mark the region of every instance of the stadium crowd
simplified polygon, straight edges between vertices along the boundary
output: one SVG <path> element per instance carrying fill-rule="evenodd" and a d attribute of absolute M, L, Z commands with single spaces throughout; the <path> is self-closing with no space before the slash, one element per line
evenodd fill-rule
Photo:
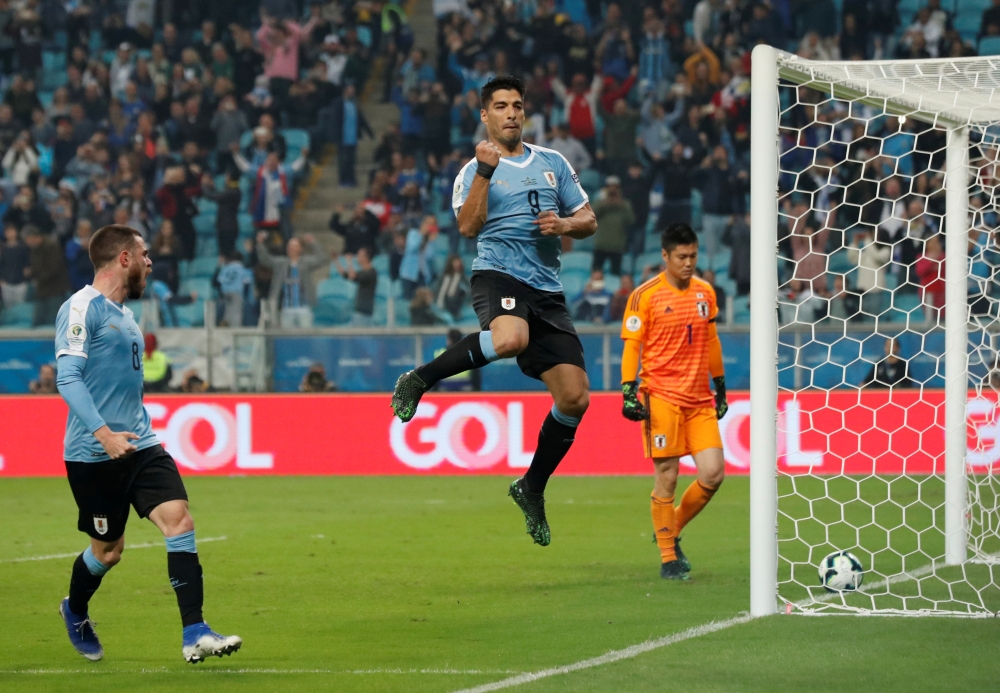
<path fill-rule="evenodd" d="M 276 301 L 284 326 L 386 324 L 386 298 L 396 298 L 395 324 L 451 324 L 473 320 L 468 277 L 475 247 L 456 232 L 451 203 L 452 181 L 483 135 L 477 90 L 495 74 L 514 73 L 526 83 L 524 141 L 560 151 L 576 169 L 599 219 L 595 238 L 564 245 L 563 283 L 577 320 L 612 323 L 620 318 L 629 290 L 659 267 L 658 231 L 675 221 L 690 221 L 701 238 L 703 276 L 714 285 L 727 318 L 747 322 L 750 281 L 749 232 L 750 50 L 761 42 L 821 60 L 963 56 L 1000 47 L 1000 1 L 973 11 L 939 0 L 674 0 L 623 2 L 588 0 L 435 0 L 436 50 L 415 49 L 403 7 L 387 2 L 273 0 L 159 3 L 142 0 L 59 2 L 0 3 L 0 58 L 5 94 L 0 110 L 1 323 L 17 324 L 33 300 L 31 324 L 49 325 L 62 299 L 92 276 L 85 250 L 90 232 L 115 220 L 146 233 L 154 260 L 154 290 L 163 324 L 186 324 L 185 307 L 200 298 L 182 278 L 197 268 L 202 288 L 219 300 L 219 320 L 231 325 L 254 323 L 262 297 Z M 786 321 L 874 315 L 889 301 L 885 292 L 899 285 L 933 308 L 940 306 L 940 211 L 940 133 L 911 119 L 840 120 L 832 137 L 826 131 L 839 106 L 816 92 L 785 88 L 782 143 L 782 197 L 783 311 Z M 288 211 L 311 154 L 335 144 L 340 186 L 358 189 L 359 203 L 335 210 L 328 227 L 342 241 L 333 261 L 309 233 L 295 238 Z M 380 97 L 398 107 L 398 122 L 373 133 L 361 95 L 375 55 L 384 56 L 388 77 Z M 377 139 L 374 170 L 356 173 L 357 145 L 364 135 Z M 865 186 L 844 186 L 864 172 Z M 332 278 L 315 282 L 317 267 Z"/>

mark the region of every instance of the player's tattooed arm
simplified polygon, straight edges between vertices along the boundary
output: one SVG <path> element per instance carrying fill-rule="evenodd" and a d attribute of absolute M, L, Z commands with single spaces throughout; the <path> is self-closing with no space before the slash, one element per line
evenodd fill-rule
<path fill-rule="evenodd" d="M 597 229 L 596 217 L 589 203 L 569 217 L 560 217 L 553 211 L 541 212 L 538 217 L 533 223 L 539 226 L 542 235 L 551 236 L 568 236 L 575 239 L 584 239 L 594 234 Z"/>
<path fill-rule="evenodd" d="M 500 151 L 492 142 L 482 141 L 476 146 L 477 173 L 473 178 L 467 197 L 459 211 L 457 220 L 459 233 L 466 238 L 475 238 L 485 224 L 487 218 L 490 177 L 499 163 L 500 157 Z"/>

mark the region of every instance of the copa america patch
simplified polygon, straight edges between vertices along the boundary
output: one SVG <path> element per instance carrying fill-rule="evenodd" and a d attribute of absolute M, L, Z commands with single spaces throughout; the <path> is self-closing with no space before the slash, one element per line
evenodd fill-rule
<path fill-rule="evenodd" d="M 637 332 L 642 326 L 642 322 L 638 315 L 632 315 L 626 320 L 625 325 L 626 329 L 631 332 Z"/>
<path fill-rule="evenodd" d="M 79 349 L 85 344 L 87 334 L 85 327 L 81 324 L 73 324 L 69 326 L 67 333 L 67 339 L 70 347 Z"/>
<path fill-rule="evenodd" d="M 461 202 L 462 198 L 462 194 L 464 190 L 464 184 L 461 180 L 457 180 L 454 187 L 453 196 L 453 203 L 457 204 Z"/>
<path fill-rule="evenodd" d="M 93 517 L 94 527 L 98 534 L 103 535 L 107 533 L 109 528 L 107 517 L 102 515 L 94 515 Z"/>
<path fill-rule="evenodd" d="M 503 309 L 508 310 L 512 310 L 515 306 L 516 302 L 514 297 L 501 297 L 501 305 Z"/>
<path fill-rule="evenodd" d="M 664 449 L 666 446 L 666 435 L 655 435 L 653 439 L 654 447 L 657 449 Z"/>
<path fill-rule="evenodd" d="M 545 179 L 548 183 L 553 188 L 557 187 L 557 180 L 555 175 L 553 171 L 544 171 L 543 174 Z"/>

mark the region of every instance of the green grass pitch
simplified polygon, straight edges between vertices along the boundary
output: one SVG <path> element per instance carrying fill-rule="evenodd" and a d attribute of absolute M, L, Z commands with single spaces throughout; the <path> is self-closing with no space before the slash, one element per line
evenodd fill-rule
<path fill-rule="evenodd" d="M 75 507 L 64 479 L 8 479 L 0 482 L 3 527 L 0 531 L 0 691 L 16 691 L 456 691 L 586 659 L 711 622 L 733 618 L 749 608 L 748 485 L 746 478 L 730 478 L 705 512 L 686 529 L 684 546 L 695 567 L 689 583 L 667 583 L 658 578 L 658 554 L 651 540 L 648 499 L 652 481 L 644 478 L 556 478 L 547 491 L 554 543 L 545 549 L 531 544 L 518 511 L 506 496 L 506 478 L 195 478 L 187 481 L 199 538 L 227 537 L 200 547 L 206 580 L 206 618 L 218 631 L 240 633 L 246 644 L 235 656 L 191 667 L 181 659 L 179 620 L 162 547 L 126 549 L 123 562 L 110 573 L 90 607 L 107 652 L 104 661 L 91 664 L 72 652 L 55 609 L 66 592 L 72 558 L 17 562 L 10 559 L 81 551 L 87 540 L 75 530 Z M 921 691 L 996 690 L 1000 654 L 999 619 L 808 617 L 778 615 L 745 623 L 610 664 L 550 677 L 508 691 L 834 691 Z M 133 516 L 126 539 L 131 545 L 160 541 L 155 527 Z"/>

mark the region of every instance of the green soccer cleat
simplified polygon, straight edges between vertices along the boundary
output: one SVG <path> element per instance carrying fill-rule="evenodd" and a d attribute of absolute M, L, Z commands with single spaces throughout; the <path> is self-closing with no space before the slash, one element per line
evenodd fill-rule
<path fill-rule="evenodd" d="M 419 402 L 422 396 L 427 390 L 426 384 L 416 375 L 415 371 L 411 370 L 401 375 L 396 382 L 391 401 L 391 405 L 395 415 L 404 423 L 409 421 L 414 417 Z"/>
<path fill-rule="evenodd" d="M 660 577 L 666 580 L 672 580 L 685 581 L 690 579 L 687 572 L 685 572 L 679 560 L 675 560 L 661 564 Z"/>
<path fill-rule="evenodd" d="M 528 491 L 523 478 L 511 482 L 508 494 L 520 508 L 525 515 L 526 529 L 528 534 L 533 538 L 534 542 L 542 546 L 548 546 L 551 540 L 550 529 L 545 515 L 543 494 L 536 494 Z"/>
<path fill-rule="evenodd" d="M 674 548 L 676 557 L 682 568 L 685 573 L 689 573 L 691 570 L 691 563 L 681 549 L 680 544 L 681 539 L 678 536 L 675 540 L 675 544 Z"/>

